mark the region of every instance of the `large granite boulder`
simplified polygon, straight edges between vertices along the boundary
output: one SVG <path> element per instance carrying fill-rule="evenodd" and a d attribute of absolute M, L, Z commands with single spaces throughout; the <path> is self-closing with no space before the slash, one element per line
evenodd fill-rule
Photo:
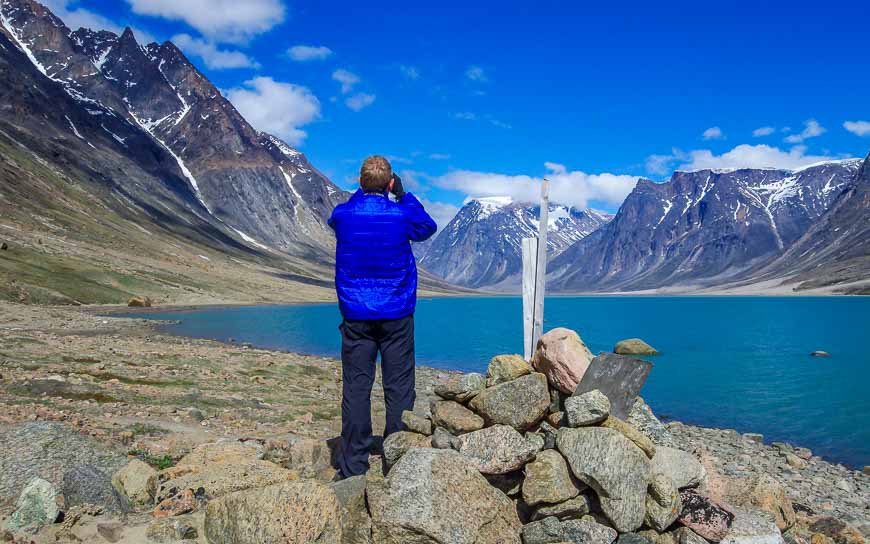
<path fill-rule="evenodd" d="M 682 525 L 690 529 L 705 539 L 712 542 L 719 542 L 728 534 L 735 516 L 731 510 L 707 497 L 701 495 L 690 489 L 685 489 L 680 492 L 682 506 L 682 510 L 677 520 Z"/>
<path fill-rule="evenodd" d="M 706 481 L 707 476 L 706 469 L 695 456 L 682 450 L 659 445 L 655 450 L 655 454 L 651 460 L 651 471 L 655 474 L 663 474 L 669 478 L 678 489 L 683 489 L 689 487 L 696 487 Z"/>
<path fill-rule="evenodd" d="M 63 497 L 60 491 L 51 483 L 40 478 L 33 478 L 25 487 L 21 493 L 15 505 L 15 510 L 4 524 L 3 528 L 13 533 L 20 531 L 35 533 L 45 526 L 54 523 L 60 514 L 63 503 Z"/>
<path fill-rule="evenodd" d="M 554 517 L 545 518 L 525 525 L 522 530 L 523 544 L 529 544 L 571 543 L 584 544 L 612 544 L 617 538 L 617 532 L 612 528 L 597 522 L 589 515 L 581 519 L 562 521 Z"/>
<path fill-rule="evenodd" d="M 657 418 L 650 408 L 641 397 L 637 397 L 628 414 L 626 422 L 648 437 L 654 444 L 662 446 L 672 447 L 676 447 L 676 443 L 672 435 L 665 425 Z"/>
<path fill-rule="evenodd" d="M 389 468 L 393 465 L 410 449 L 416 447 L 426 448 L 431 447 L 431 437 L 417 433 L 405 431 L 400 431 L 391 434 L 383 441 L 383 458 Z"/>
<path fill-rule="evenodd" d="M 484 419 L 456 401 L 436 401 L 431 404 L 431 417 L 433 424 L 437 427 L 442 427 L 454 435 L 466 433 L 481 429 L 484 425 Z"/>
<path fill-rule="evenodd" d="M 675 521 L 682 511 L 682 504 L 679 491 L 668 477 L 662 474 L 653 474 L 648 489 L 646 500 L 645 524 L 659 532 L 663 532 Z"/>
<path fill-rule="evenodd" d="M 371 544 L 371 519 L 368 512 L 366 501 L 366 494 L 367 480 L 365 475 L 360 475 L 341 480 L 337 482 L 329 484 L 330 489 L 334 492 L 341 508 L 342 539 L 340 544 Z"/>
<path fill-rule="evenodd" d="M 369 486 L 368 498 L 373 524 L 373 541 L 383 544 L 439 544 L 443 543 L 462 544 L 519 544 L 521 525 L 513 504 L 503 493 L 490 485 L 469 459 L 454 450 L 413 449 L 400 459 L 380 486 Z"/>
<path fill-rule="evenodd" d="M 538 450 L 524 437 L 512 427 L 505 425 L 496 425 L 462 435 L 458 437 L 458 451 L 470 460 L 482 474 L 504 474 L 521 468 L 525 463 L 534 458 Z"/>
<path fill-rule="evenodd" d="M 624 355 L 658 355 L 659 352 L 643 340 L 638 338 L 632 338 L 618 341 L 614 348 L 614 353 Z"/>
<path fill-rule="evenodd" d="M 452 376 L 446 381 L 435 386 L 434 391 L 440 397 L 447 400 L 454 400 L 458 402 L 465 403 L 479 393 L 486 385 L 486 379 L 483 375 L 476 373 L 469 373 L 465 374 L 457 374 Z"/>
<path fill-rule="evenodd" d="M 528 506 L 533 506 L 543 503 L 553 504 L 563 502 L 575 497 L 579 494 L 580 490 L 575 484 L 564 457 L 557 451 L 551 449 L 540 452 L 536 457 L 534 461 L 527 464 L 525 468 L 526 476 L 522 486 L 523 499 Z"/>
<path fill-rule="evenodd" d="M 134 459 L 114 474 L 111 480 L 114 487 L 129 500 L 132 505 L 137 506 L 151 505 L 153 500 L 148 490 L 148 483 L 151 478 L 156 477 L 157 471 L 149 465 L 138 459 Z"/>
<path fill-rule="evenodd" d="M 411 411 L 403 411 L 401 418 L 402 423 L 407 431 L 427 435 L 432 435 L 433 429 L 431 420 L 427 417 L 415 413 Z"/>
<path fill-rule="evenodd" d="M 650 473 L 649 461 L 643 451 L 619 432 L 611 429 L 596 427 L 580 428 L 563 428 L 558 431 L 556 441 L 558 449 L 566 459 L 574 475 L 595 490 L 601 503 L 601 509 L 619 532 L 631 532 L 640 527 L 644 520 L 646 494 Z"/>
<path fill-rule="evenodd" d="M 579 519 L 588 514 L 592 511 L 594 504 L 594 500 L 591 490 L 586 490 L 575 497 L 566 501 L 555 504 L 540 504 L 531 514 L 530 519 L 534 521 L 549 517 L 555 517 L 561 520 L 572 519 Z"/>
<path fill-rule="evenodd" d="M 327 486 L 311 480 L 286 482 L 261 488 L 235 492 L 209 502 L 205 512 L 204 531 L 209 544 L 252 544 L 268 542 L 283 543 L 340 543 L 342 536 L 342 514 L 341 507 L 334 491 Z"/>
<path fill-rule="evenodd" d="M 575 331 L 564 328 L 555 328 L 542 335 L 538 341 L 531 363 L 535 370 L 544 374 L 553 387 L 567 394 L 572 394 L 581 380 L 594 357 Z"/>
<path fill-rule="evenodd" d="M 627 416 L 635 401 L 652 368 L 652 364 L 646 361 L 627 356 L 610 353 L 601 353 L 592 360 L 582 378 L 573 392 L 575 396 L 597 389 L 607 397 L 611 404 L 610 414 L 624 420 Z"/>
<path fill-rule="evenodd" d="M 735 518 L 727 535 L 721 540 L 721 544 L 784 544 L 784 539 L 772 516 L 760 510 L 754 510 L 734 509 Z"/>
<path fill-rule="evenodd" d="M 506 382 L 531 373 L 533 370 L 530 364 L 520 355 L 497 355 L 490 361 L 487 372 L 487 387 Z"/>
<path fill-rule="evenodd" d="M 110 476 L 94 465 L 82 464 L 71 468 L 64 473 L 62 484 L 62 493 L 64 497 L 65 509 L 88 504 L 98 506 L 106 512 L 117 514 L 124 514 L 131 510 L 130 505 L 125 496 L 118 492 L 112 484 Z"/>
<path fill-rule="evenodd" d="M 643 451 L 649 458 L 653 458 L 656 452 L 656 448 L 652 441 L 633 427 L 624 421 L 616 417 L 611 415 L 601 422 L 601 427 L 609 428 L 617 431 L 624 435 Z"/>
<path fill-rule="evenodd" d="M 486 389 L 476 396 L 469 404 L 470 408 L 482 416 L 487 425 L 499 424 L 508 425 L 522 432 L 527 430 L 536 424 L 546 415 L 550 400 L 546 377 L 539 373 L 533 373 L 508 382 L 502 383 Z"/>
<path fill-rule="evenodd" d="M 599 423 L 607 418 L 610 412 L 610 403 L 606 396 L 596 389 L 583 394 L 567 398 L 564 402 L 564 409 L 569 426 L 574 427 L 586 426 Z"/>

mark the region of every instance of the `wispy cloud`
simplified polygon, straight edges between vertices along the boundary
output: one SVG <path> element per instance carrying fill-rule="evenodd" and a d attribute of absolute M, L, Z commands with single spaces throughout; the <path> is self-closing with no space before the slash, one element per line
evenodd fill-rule
<path fill-rule="evenodd" d="M 308 134 L 299 128 L 317 119 L 320 115 L 320 103 L 311 91 L 305 87 L 289 83 L 278 82 L 269 77 L 258 77 L 245 82 L 243 86 L 233 88 L 226 91 L 226 96 L 246 119 L 257 129 L 280 137 L 293 145 L 299 145 Z"/>
<path fill-rule="evenodd" d="M 481 83 L 485 83 L 489 80 L 488 76 L 484 70 L 484 69 L 476 65 L 472 65 L 467 68 L 465 72 L 465 76 L 468 80 Z"/>
<path fill-rule="evenodd" d="M 171 40 L 187 54 L 201 58 L 209 69 L 255 68 L 259 68 L 260 64 L 241 51 L 221 49 L 214 43 L 201 39 L 195 38 L 187 34 L 178 34 Z"/>
<path fill-rule="evenodd" d="M 810 138 L 817 137 L 826 132 L 827 130 L 823 127 L 814 119 L 810 119 L 804 122 L 804 129 L 801 133 L 788 136 L 784 139 L 785 142 L 790 143 L 800 143 Z"/>
<path fill-rule="evenodd" d="M 226 43 L 235 43 L 244 42 L 257 35 L 266 32 L 282 22 L 285 18 L 286 8 L 281 0 L 246 0 L 242 2 L 235 0 L 127 0 L 135 14 L 157 17 L 184 22 L 215 42 Z"/>
<path fill-rule="evenodd" d="M 360 93 L 356 93 L 345 100 L 346 106 L 350 109 L 357 112 L 371 105 L 375 102 L 376 97 L 374 94 Z"/>
<path fill-rule="evenodd" d="M 345 69 L 336 69 L 332 75 L 332 79 L 340 83 L 341 85 L 341 91 L 343 94 L 347 94 L 351 92 L 353 88 L 360 80 L 359 76 Z"/>
<path fill-rule="evenodd" d="M 703 132 L 702 136 L 704 140 L 719 139 L 724 138 L 724 135 L 720 127 L 714 126 L 707 129 Z"/>
<path fill-rule="evenodd" d="M 664 175 L 675 169 L 688 171 L 706 169 L 763 168 L 795 169 L 818 162 L 843 157 L 836 157 L 828 155 L 812 155 L 806 153 L 806 146 L 795 146 L 788 150 L 766 145 L 741 144 L 722 154 L 716 154 L 707 149 L 684 151 L 673 149 L 670 155 L 652 155 L 647 158 L 646 167 L 651 174 Z"/>
<path fill-rule="evenodd" d="M 511 129 L 512 125 L 509 124 L 499 120 L 492 118 L 487 119 L 489 120 L 490 124 L 499 128 L 507 129 Z"/>
<path fill-rule="evenodd" d="M 843 123 L 843 127 L 848 131 L 856 135 L 861 136 L 865 136 L 870 135 L 870 121 L 847 121 Z"/>
<path fill-rule="evenodd" d="M 765 126 L 754 129 L 752 133 L 753 137 L 762 137 L 767 136 L 775 132 L 776 128 L 771 126 Z"/>
<path fill-rule="evenodd" d="M 47 7 L 69 27 L 74 30 L 82 27 L 97 30 L 109 30 L 119 35 L 125 27 L 106 17 L 95 12 L 78 6 L 78 0 L 41 0 L 41 3 Z M 141 44 L 147 44 L 158 40 L 149 32 L 140 28 L 132 27 L 137 40 Z"/>
<path fill-rule="evenodd" d="M 296 45 L 287 49 L 287 54 L 289 58 L 297 62 L 306 62 L 324 60 L 330 57 L 333 53 L 331 49 L 325 46 Z"/>
<path fill-rule="evenodd" d="M 437 153 L 433 153 L 429 155 L 428 154 L 428 158 L 434 160 L 449 160 L 452 156 L 448 154 Z"/>
<path fill-rule="evenodd" d="M 410 65 L 399 65 L 399 69 L 404 77 L 410 80 L 416 80 L 420 78 L 420 73 L 417 67 Z"/>
<path fill-rule="evenodd" d="M 472 121 L 476 121 L 478 118 L 476 114 L 472 112 L 457 112 L 452 114 L 452 117 L 456 119 L 463 120 Z"/>

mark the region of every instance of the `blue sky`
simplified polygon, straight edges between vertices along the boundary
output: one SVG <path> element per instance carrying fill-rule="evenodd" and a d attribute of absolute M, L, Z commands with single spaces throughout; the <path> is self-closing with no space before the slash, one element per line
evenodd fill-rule
<path fill-rule="evenodd" d="M 352 186 L 361 159 L 375 153 L 389 156 L 414 189 L 445 219 L 469 196 L 508 194 L 521 199 L 533 196 L 538 177 L 548 174 L 554 178 L 554 197 L 567 204 L 615 210 L 639 175 L 663 180 L 676 168 L 755 166 L 794 167 L 824 159 L 866 155 L 870 149 L 870 50 L 862 24 L 870 15 L 868 2 L 608 2 L 593 6 L 564 2 L 397 2 L 331 2 L 274 0 L 50 0 L 45 2 L 70 23 L 119 29 L 128 24 L 144 39 L 173 39 L 257 128 L 277 133 L 305 152 L 314 164 L 342 186 Z"/>

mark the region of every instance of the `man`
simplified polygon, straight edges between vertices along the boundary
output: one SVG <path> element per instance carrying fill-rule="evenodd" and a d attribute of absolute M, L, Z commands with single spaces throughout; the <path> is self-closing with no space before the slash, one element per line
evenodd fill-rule
<path fill-rule="evenodd" d="M 369 469 L 368 455 L 372 443 L 371 392 L 375 377 L 375 359 L 380 351 L 386 408 L 386 423 L 384 437 L 401 429 L 401 413 L 413 409 L 415 399 L 414 314 L 416 301 L 417 271 L 410 243 L 426 240 L 436 232 L 436 224 L 413 195 L 405 192 L 399 177 L 394 175 L 388 161 L 379 155 L 365 159 L 360 172 L 360 188 L 346 203 L 336 206 L 328 223 L 335 232 L 337 241 L 335 284 L 343 320 L 341 325 L 343 382 L 341 452 L 339 459 L 339 477 L 345 478 L 365 473 Z M 396 202 L 389 199 L 389 192 L 395 196 Z"/>

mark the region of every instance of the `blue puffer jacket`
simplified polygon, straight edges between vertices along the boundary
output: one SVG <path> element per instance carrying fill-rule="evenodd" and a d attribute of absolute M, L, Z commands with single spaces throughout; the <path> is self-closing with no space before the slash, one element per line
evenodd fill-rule
<path fill-rule="evenodd" d="M 335 281 L 340 310 L 346 320 L 398 319 L 414 314 L 416 302 L 417 271 L 414 257 L 409 241 L 425 241 L 435 233 L 437 226 L 418 200 L 411 193 L 405 193 L 397 203 L 379 193 L 367 194 L 359 189 L 347 202 L 336 206 L 328 222 L 335 232 L 337 240 Z"/>

